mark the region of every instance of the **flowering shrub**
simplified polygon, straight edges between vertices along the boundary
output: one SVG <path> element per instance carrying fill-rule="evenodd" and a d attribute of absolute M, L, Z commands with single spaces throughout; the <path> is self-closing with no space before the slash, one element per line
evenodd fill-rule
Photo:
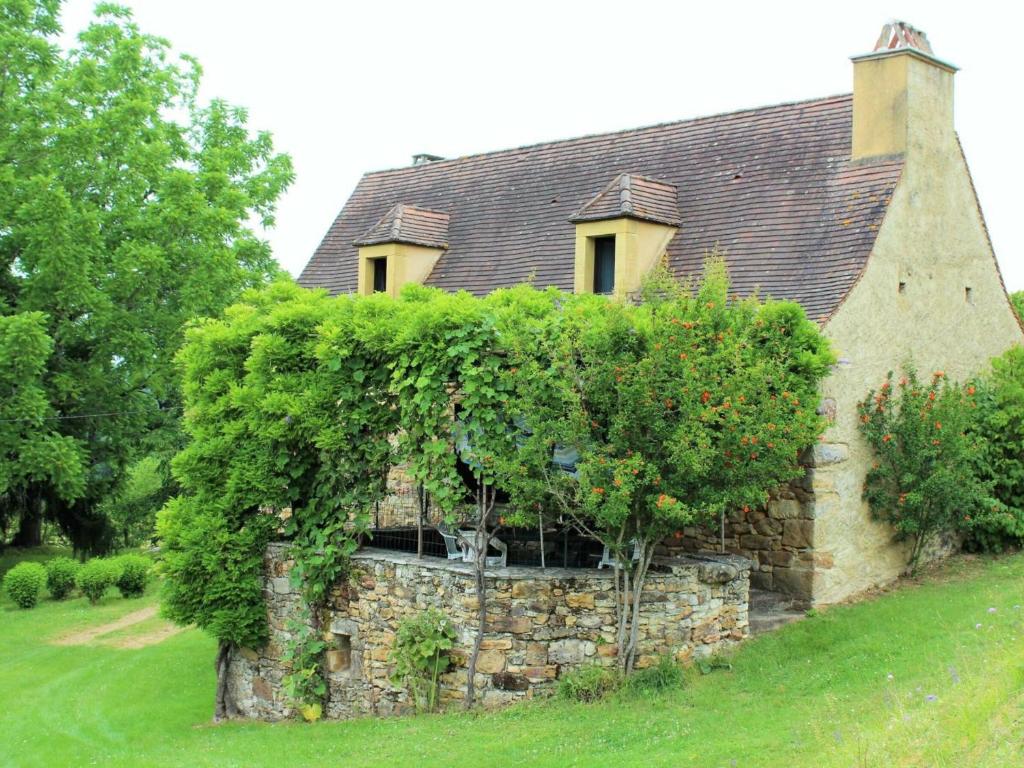
<path fill-rule="evenodd" d="M 986 443 L 972 429 L 976 408 L 974 385 L 962 387 L 948 382 L 942 371 L 936 371 L 929 381 L 921 381 L 912 369 L 895 383 L 891 372 L 876 392 L 872 390 L 858 408 L 862 433 L 874 451 L 876 459 L 866 478 L 864 495 L 875 518 L 892 524 L 897 539 L 911 542 L 908 569 L 914 571 L 926 545 L 941 531 L 970 528 L 974 520 L 999 505 L 991 496 L 991 484 L 980 478 L 975 468 Z"/>

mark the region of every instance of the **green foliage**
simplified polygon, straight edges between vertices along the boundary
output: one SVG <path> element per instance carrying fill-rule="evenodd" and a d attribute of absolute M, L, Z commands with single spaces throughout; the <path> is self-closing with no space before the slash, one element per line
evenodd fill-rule
<path fill-rule="evenodd" d="M 114 560 L 103 558 L 92 558 L 79 568 L 76 579 L 77 585 L 81 592 L 88 598 L 90 603 L 94 605 L 102 598 L 108 589 L 115 584 L 119 574 L 119 568 Z"/>
<path fill-rule="evenodd" d="M 571 670 L 565 674 L 559 679 L 556 694 L 560 699 L 584 703 L 597 702 L 619 688 L 622 683 L 622 676 L 618 669 L 594 665 L 584 665 Z"/>
<path fill-rule="evenodd" d="M 1018 317 L 1024 320 L 1024 291 L 1017 291 L 1010 295 L 1011 304 Z"/>
<path fill-rule="evenodd" d="M 152 569 L 152 561 L 147 557 L 137 554 L 128 554 L 117 557 L 113 561 L 117 570 L 117 574 L 114 582 L 122 596 L 126 598 L 134 598 L 141 597 L 144 591 Z"/>
<path fill-rule="evenodd" d="M 440 675 L 446 671 L 450 664 L 449 652 L 453 647 L 456 633 L 447 617 L 437 609 L 429 609 L 401 620 L 396 634 L 394 646 L 389 659 L 394 665 L 392 680 L 395 684 L 405 686 L 409 691 L 418 711 L 433 711 L 437 705 L 438 683 Z"/>
<path fill-rule="evenodd" d="M 505 346 L 512 392 L 507 409 L 516 423 L 527 425 L 501 481 L 518 508 L 568 516 L 603 542 L 620 563 L 634 563 L 617 569 L 618 586 L 619 658 L 628 670 L 635 650 L 638 602 L 625 596 L 638 593 L 658 541 L 687 525 L 706 523 L 727 510 L 762 504 L 775 486 L 802 475 L 797 456 L 820 435 L 824 422 L 817 416 L 818 386 L 834 359 L 825 339 L 796 303 L 729 300 L 725 264 L 712 258 L 700 286 L 681 285 L 662 269 L 645 285 L 645 303 L 634 305 L 586 295 L 566 297 L 553 293 L 526 298 L 522 290 L 494 299 L 501 307 L 498 325 Z M 560 446 L 578 453 L 573 474 L 553 466 L 551 456 Z"/>
<path fill-rule="evenodd" d="M 46 580 L 46 569 L 41 565 L 34 562 L 22 562 L 15 566 L 6 573 L 3 580 L 3 585 L 7 594 L 15 604 L 24 609 L 32 608 L 37 604 L 40 593 Z"/>
<path fill-rule="evenodd" d="M 976 470 L 983 481 L 991 484 L 992 492 L 999 503 L 978 511 L 965 526 L 968 536 L 965 544 L 969 549 L 985 551 L 1001 551 L 1009 546 L 1021 546 L 1024 542 L 1024 426 L 1024 347 L 1011 347 L 1007 352 L 993 360 L 991 373 L 977 380 L 972 386 L 977 388 L 976 402 L 978 407 L 975 434 L 984 447 L 979 454 Z M 1013 295 L 1024 299 L 1024 292 Z"/>
<path fill-rule="evenodd" d="M 920 381 L 915 371 L 910 370 L 894 385 L 891 372 L 877 392 L 872 390 L 858 406 L 861 430 L 877 458 L 866 476 L 864 494 L 875 517 L 893 526 L 897 540 L 908 540 L 912 543 L 908 564 L 911 571 L 916 567 L 923 549 L 936 534 L 942 531 L 969 528 L 974 518 L 997 506 L 991 494 L 991 484 L 980 478 L 975 470 L 984 442 L 972 429 L 976 407 L 974 385 L 964 388 L 948 382 L 942 371 L 936 371 L 928 382 Z"/>
<path fill-rule="evenodd" d="M 685 682 L 685 673 L 682 667 L 669 655 L 661 655 L 653 665 L 635 671 L 624 680 L 623 690 L 633 695 L 640 696 L 647 696 L 660 693 L 669 690 L 682 688 Z"/>
<path fill-rule="evenodd" d="M 304 719 L 309 722 L 319 719 L 322 714 L 322 701 L 327 694 L 328 684 L 323 669 L 323 655 L 328 646 L 313 619 L 311 611 L 308 606 L 299 615 L 288 622 L 288 629 L 292 636 L 282 655 L 282 661 L 289 670 L 283 681 L 286 696 L 297 706 Z"/>
<path fill-rule="evenodd" d="M 125 483 L 102 502 L 102 513 L 110 521 L 115 539 L 125 548 L 136 547 L 149 541 L 154 537 L 157 511 L 170 499 L 177 487 L 170 475 L 169 464 L 160 453 L 150 453 L 135 462 L 127 469 Z"/>
<path fill-rule="evenodd" d="M 49 592 L 55 600 L 61 600 L 67 597 L 73 590 L 75 586 L 77 573 L 80 566 L 76 560 L 66 557 L 55 557 L 45 562 L 46 578 L 46 585 Z"/>
<path fill-rule="evenodd" d="M 218 313 L 246 287 L 261 284 L 278 271 L 267 245 L 252 228 L 272 225 L 275 201 L 293 178 L 289 159 L 274 152 L 268 133 L 250 134 L 244 111 L 217 100 L 204 106 L 197 98 L 201 69 L 192 59 L 173 57 L 168 41 L 139 31 L 127 8 L 101 3 L 91 24 L 78 35 L 73 51 L 57 47 L 59 3 L 49 0 L 5 0 L 0 7 L 0 58 L 3 74 L 0 92 L 0 419 L 19 419 L 0 424 L 0 516 L 34 519 L 45 513 L 81 549 L 100 552 L 110 546 L 113 533 L 104 513 L 135 458 L 173 440 L 179 417 L 178 381 L 171 361 L 190 319 Z M 30 538 L 31 524 L 20 532 Z"/>

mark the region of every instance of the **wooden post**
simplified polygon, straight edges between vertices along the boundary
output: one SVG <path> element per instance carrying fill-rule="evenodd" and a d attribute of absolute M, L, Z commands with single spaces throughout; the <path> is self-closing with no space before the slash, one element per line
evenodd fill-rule
<path fill-rule="evenodd" d="M 423 555 L 423 520 L 427 503 L 427 495 L 423 485 L 419 485 L 417 491 L 418 499 L 417 534 L 417 557 L 421 559 Z"/>
<path fill-rule="evenodd" d="M 541 568 L 546 569 L 545 561 L 544 538 L 543 517 L 542 512 L 539 515 L 539 524 L 540 546 Z"/>

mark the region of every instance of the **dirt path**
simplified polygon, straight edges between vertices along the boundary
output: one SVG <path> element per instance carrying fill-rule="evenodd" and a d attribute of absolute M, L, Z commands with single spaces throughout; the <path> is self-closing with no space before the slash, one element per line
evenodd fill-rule
<path fill-rule="evenodd" d="M 94 641 L 100 636 L 130 627 L 157 616 L 157 606 L 150 606 L 145 608 L 132 612 L 112 622 L 77 632 L 63 635 L 51 641 L 53 645 L 64 646 L 84 645 Z M 119 647 L 143 647 L 149 643 L 141 645 L 128 645 L 122 644 L 136 638 L 124 638 L 113 644 Z M 151 642 L 157 642 L 171 635 L 167 634 Z M 159 634 L 154 632 L 147 635 Z"/>

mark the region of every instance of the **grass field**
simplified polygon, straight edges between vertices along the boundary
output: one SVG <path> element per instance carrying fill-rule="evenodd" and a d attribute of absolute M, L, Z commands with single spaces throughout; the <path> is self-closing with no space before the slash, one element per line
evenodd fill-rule
<path fill-rule="evenodd" d="M 838 607 L 747 644 L 732 659 L 733 669 L 702 676 L 692 673 L 684 689 L 645 699 L 620 698 L 593 705 L 540 702 L 494 714 L 460 714 L 308 725 L 244 723 L 211 726 L 214 641 L 192 629 L 139 648 L 122 647 L 159 636 L 162 622 L 152 617 L 104 635 L 79 634 L 157 604 L 154 592 L 131 602 L 109 594 L 94 608 L 80 598 L 61 603 L 45 600 L 35 609 L 22 612 L 0 598 L 0 764 L 15 766 L 401 766 L 697 766 L 701 768 L 923 766 L 1024 767 L 1024 556 L 956 561 L 918 582 L 856 605 Z M 80 645 L 58 645 L 77 635 L 88 638 Z"/>

